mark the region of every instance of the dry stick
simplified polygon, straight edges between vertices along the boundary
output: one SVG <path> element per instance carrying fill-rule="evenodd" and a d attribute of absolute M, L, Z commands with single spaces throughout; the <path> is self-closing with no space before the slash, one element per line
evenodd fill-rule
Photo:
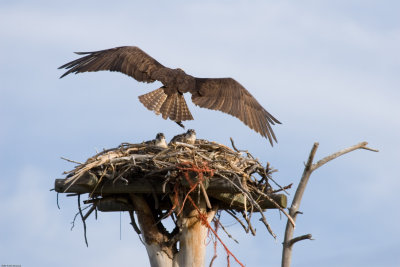
<path fill-rule="evenodd" d="M 88 243 L 86 233 L 86 224 L 82 211 L 80 203 L 80 193 L 78 196 L 78 205 L 79 213 L 81 217 L 83 223 L 84 231 L 84 236 L 86 245 L 88 248 Z"/>
<path fill-rule="evenodd" d="M 246 212 L 245 211 L 241 211 L 242 216 L 247 223 L 248 225 L 248 227 L 246 231 L 247 233 L 250 230 L 253 236 L 257 235 L 256 234 L 256 232 L 251 223 L 251 221 L 248 217 Z"/>
<path fill-rule="evenodd" d="M 291 246 L 295 243 L 299 241 L 309 239 L 309 240 L 313 240 L 312 237 L 312 235 L 311 234 L 307 234 L 305 235 L 299 236 L 290 240 L 289 243 L 290 247 Z"/>
<path fill-rule="evenodd" d="M 276 235 L 272 230 L 272 229 L 268 223 L 265 216 L 263 211 L 259 205 L 252 197 L 250 193 L 246 190 L 243 191 L 243 192 L 250 201 L 253 209 L 253 207 L 257 207 L 256 208 L 260 213 L 261 217 L 260 220 L 266 227 L 268 231 L 274 239 L 276 239 Z M 238 179 L 238 180 L 240 184 L 240 179 Z M 243 186 L 242 184 L 242 188 L 244 189 Z M 246 204 L 245 202 L 245 206 L 246 208 Z M 255 236 L 255 232 L 254 230 L 254 234 Z M 237 175 L 235 174 L 234 174 L 235 176 Z M 253 234 L 253 229 L 252 232 Z"/>
<path fill-rule="evenodd" d="M 218 221 L 217 223 L 221 226 L 221 227 L 225 233 L 226 233 L 229 238 L 230 238 L 238 244 L 240 243 L 230 234 L 219 220 Z"/>
<path fill-rule="evenodd" d="M 238 221 L 239 223 L 243 228 L 246 232 L 246 233 L 248 232 L 247 228 L 243 222 L 231 211 L 229 210 L 225 210 L 225 212 L 226 212 L 230 215 L 235 219 L 236 219 L 237 223 Z"/>
<path fill-rule="evenodd" d="M 288 185 L 283 187 L 284 190 L 286 189 L 290 189 L 292 187 L 293 183 L 292 183 Z M 284 191 L 282 189 L 278 189 L 271 192 L 272 193 L 274 194 L 277 193 L 281 191 Z"/>
<path fill-rule="evenodd" d="M 72 231 L 75 226 L 75 222 L 78 215 L 80 215 L 80 214 L 79 210 L 75 215 L 73 221 L 71 223 L 72 225 L 70 230 Z M 87 206 L 82 209 L 81 210 L 83 211 L 92 206 Z"/>
<path fill-rule="evenodd" d="M 318 161 L 317 163 L 313 164 L 313 160 L 319 144 L 318 142 L 315 142 L 312 148 L 310 153 L 301 178 L 300 182 L 298 186 L 290 208 L 289 209 L 289 213 L 295 222 L 302 198 L 309 179 L 312 172 L 326 163 L 344 154 L 348 153 L 357 149 L 364 149 L 376 152 L 379 150 L 372 149 L 367 147 L 368 142 L 362 142 L 350 147 L 339 151 Z M 311 239 L 311 235 L 306 235 L 293 238 L 294 228 L 292 224 L 288 221 L 286 225 L 284 240 L 283 244 L 282 261 L 282 267 L 289 267 L 291 264 L 291 260 L 292 250 L 293 244 L 299 241 L 307 239 Z"/>
<path fill-rule="evenodd" d="M 131 223 L 130 223 L 134 229 L 137 234 L 140 235 L 141 233 L 141 231 L 136 223 L 134 216 L 133 211 L 129 211 L 130 219 L 131 219 Z"/>
<path fill-rule="evenodd" d="M 201 180 L 199 184 L 205 200 L 206 202 L 207 208 L 212 209 L 212 206 L 209 199 L 205 188 Z"/>
<path fill-rule="evenodd" d="M 330 161 L 344 154 L 348 153 L 357 149 L 364 149 L 369 150 L 375 152 L 379 152 L 379 150 L 374 149 L 366 147 L 366 145 L 369 143 L 365 142 L 362 142 L 360 143 L 345 149 L 339 151 L 335 153 L 320 160 L 316 163 L 312 165 L 311 171 L 313 171 L 318 168 Z"/>
<path fill-rule="evenodd" d="M 237 149 L 231 136 L 230 139 L 233 149 L 237 152 L 248 152 L 245 150 L 241 150 Z"/>
<path fill-rule="evenodd" d="M 291 223 L 294 228 L 295 226 L 295 222 L 293 218 L 281 207 L 278 203 L 269 196 L 266 194 L 260 191 L 259 189 L 255 188 L 256 192 L 263 196 L 267 199 L 278 209 L 286 216 Z"/>
<path fill-rule="evenodd" d="M 74 163 L 81 165 L 84 163 L 76 161 L 63 157 L 59 157 L 62 159 L 69 162 Z"/>
<path fill-rule="evenodd" d="M 86 220 L 95 209 L 96 208 L 95 205 L 92 205 L 88 212 L 83 216 L 83 220 L 86 221 Z"/>
<path fill-rule="evenodd" d="M 57 204 L 58 209 L 60 209 L 59 202 L 59 193 L 57 192 L 56 204 Z"/>
<path fill-rule="evenodd" d="M 256 208 L 260 213 L 261 217 L 260 221 L 262 221 L 264 225 L 265 225 L 269 233 L 276 239 L 276 235 L 272 230 L 266 219 L 262 210 L 258 203 L 251 197 L 251 194 L 242 187 L 240 187 L 237 185 L 227 177 L 221 174 L 217 174 L 221 177 L 225 179 L 229 182 L 235 187 L 242 192 L 245 197 L 249 200 L 250 200 L 251 204 L 256 207 Z M 240 179 L 237 180 L 240 182 Z M 236 175 L 235 173 L 232 174 Z"/>
<path fill-rule="evenodd" d="M 291 194 L 287 191 L 285 190 L 288 188 L 284 187 L 283 187 L 276 182 L 271 176 L 267 177 L 267 178 L 273 182 L 273 183 L 279 187 L 282 192 L 283 190 L 286 194 L 290 195 Z"/>

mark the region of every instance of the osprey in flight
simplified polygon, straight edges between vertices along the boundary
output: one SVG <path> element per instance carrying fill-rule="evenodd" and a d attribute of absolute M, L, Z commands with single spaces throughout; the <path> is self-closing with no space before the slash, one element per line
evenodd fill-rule
<path fill-rule="evenodd" d="M 156 81 L 160 81 L 163 85 L 162 87 L 143 95 L 139 96 L 139 99 L 147 109 L 154 111 L 157 115 L 161 114 L 164 119 L 168 118 L 176 122 L 182 126 L 182 121 L 193 119 L 182 94 L 190 92 L 193 103 L 201 107 L 221 111 L 236 117 L 249 127 L 268 139 L 273 146 L 273 140 L 277 141 L 271 126 L 280 122 L 264 109 L 252 95 L 240 84 L 232 78 L 198 78 L 187 74 L 181 69 L 172 69 L 164 66 L 139 48 L 131 46 L 124 46 L 110 49 L 92 52 L 77 52 L 76 54 L 85 55 L 58 68 L 60 69 L 64 68 L 69 70 L 60 77 L 61 78 L 71 73 L 78 73 L 99 71 L 104 70 L 121 72 L 132 77 L 140 82 L 150 83 Z"/>

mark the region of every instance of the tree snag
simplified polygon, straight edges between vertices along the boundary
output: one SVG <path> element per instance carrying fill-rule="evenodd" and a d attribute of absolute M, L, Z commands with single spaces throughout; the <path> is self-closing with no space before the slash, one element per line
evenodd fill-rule
<path fill-rule="evenodd" d="M 318 147 L 319 143 L 315 142 L 313 146 L 310 153 L 301 178 L 291 205 L 289 209 L 289 214 L 292 219 L 296 221 L 297 216 L 300 212 L 299 211 L 300 204 L 311 173 L 328 162 L 342 155 L 358 149 L 364 149 L 376 152 L 379 150 L 372 149 L 367 147 L 368 142 L 363 142 L 339 151 L 328 156 L 320 160 L 316 163 L 313 163 L 314 157 Z M 295 238 L 293 238 L 294 231 L 294 227 L 292 223 L 288 219 L 286 226 L 283 245 L 282 258 L 282 267 L 290 267 L 292 258 L 292 248 L 295 243 L 299 241 L 308 239 L 312 240 L 312 234 L 303 235 Z"/>

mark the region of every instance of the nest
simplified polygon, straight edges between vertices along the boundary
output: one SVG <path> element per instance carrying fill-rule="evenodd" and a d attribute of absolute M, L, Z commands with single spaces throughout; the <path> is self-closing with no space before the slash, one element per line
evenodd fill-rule
<path fill-rule="evenodd" d="M 72 170 L 64 173 L 68 176 L 56 185 L 56 192 L 90 193 L 89 198 L 85 203 L 103 211 L 124 210 L 133 210 L 129 197 L 124 198 L 124 194 L 145 194 L 156 209 L 167 211 L 163 215 L 169 215 L 185 205 L 185 196 L 192 194 L 204 197 L 208 208 L 216 205 L 227 212 L 241 223 L 245 230 L 256 234 L 250 223 L 251 214 L 258 211 L 261 216 L 261 220 L 274 237 L 263 213 L 267 208 L 276 208 L 285 213 L 286 197 L 276 193 L 285 189 L 274 182 L 278 188 L 274 190 L 270 183 L 272 179 L 271 174 L 277 170 L 270 168 L 269 164 L 265 167 L 247 151 L 236 149 L 232 140 L 233 149 L 221 144 L 204 140 L 196 140 L 195 145 L 177 142 L 168 145 L 168 148 L 162 148 L 148 142 L 137 144 L 124 143 L 115 148 L 105 150 L 88 159 L 85 163 L 81 163 Z M 111 203 L 119 203 L 118 208 L 106 207 L 106 199 Z M 237 213 L 241 214 L 247 223 L 247 226 L 238 218 Z"/>

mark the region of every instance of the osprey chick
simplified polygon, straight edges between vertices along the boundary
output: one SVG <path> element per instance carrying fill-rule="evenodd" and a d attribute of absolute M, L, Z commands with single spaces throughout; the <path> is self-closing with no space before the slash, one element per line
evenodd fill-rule
<path fill-rule="evenodd" d="M 163 133 L 159 133 L 156 135 L 156 139 L 150 141 L 146 141 L 145 144 L 150 145 L 154 145 L 158 147 L 164 148 L 168 148 L 165 137 Z"/>
<path fill-rule="evenodd" d="M 194 144 L 196 140 L 196 134 L 195 130 L 191 129 L 190 129 L 185 133 L 174 136 L 170 142 L 171 143 L 181 142 L 183 143 Z"/>
<path fill-rule="evenodd" d="M 138 81 L 148 83 L 156 81 L 160 81 L 163 85 L 162 87 L 143 95 L 139 96 L 139 100 L 147 108 L 154 111 L 157 115 L 161 114 L 164 119 L 168 118 L 176 122 L 182 126 L 182 121 L 193 119 L 182 94 L 190 92 L 193 103 L 201 107 L 221 111 L 236 117 L 249 127 L 268 139 L 272 146 L 274 139 L 276 143 L 277 140 L 271 126 L 280 122 L 264 109 L 252 95 L 240 84 L 232 78 L 197 78 L 185 73 L 182 69 L 172 69 L 164 66 L 139 48 L 132 46 L 125 46 L 110 49 L 92 52 L 77 52 L 76 54 L 84 56 L 59 67 L 59 69 L 64 68 L 69 70 L 60 77 L 61 78 L 71 73 L 75 73 L 91 72 L 105 70 L 121 72 L 132 77 Z"/>

